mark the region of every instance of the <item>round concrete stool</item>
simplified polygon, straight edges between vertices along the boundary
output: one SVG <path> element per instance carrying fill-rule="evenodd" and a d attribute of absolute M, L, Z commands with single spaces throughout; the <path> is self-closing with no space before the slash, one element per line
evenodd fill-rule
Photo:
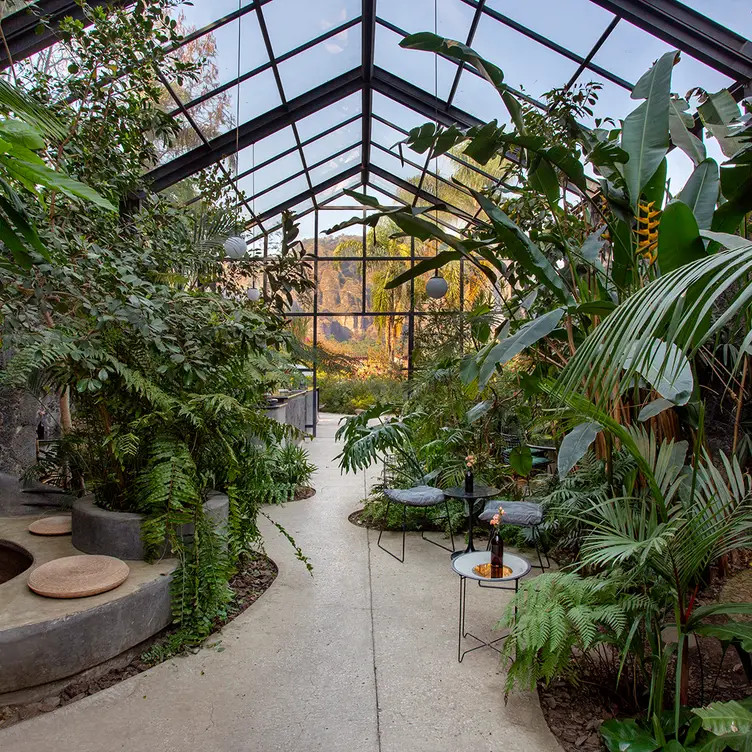
<path fill-rule="evenodd" d="M 72 519 L 70 515 L 57 515 L 39 518 L 29 525 L 29 532 L 36 535 L 47 536 L 69 535 L 72 531 Z"/>
<path fill-rule="evenodd" d="M 113 557 L 97 555 L 80 555 L 60 558 L 42 565 L 31 572 L 28 581 L 29 588 L 39 595 L 55 598 L 79 598 L 99 594 L 114 589 L 123 583 L 129 575 L 129 568 L 126 563 Z"/>

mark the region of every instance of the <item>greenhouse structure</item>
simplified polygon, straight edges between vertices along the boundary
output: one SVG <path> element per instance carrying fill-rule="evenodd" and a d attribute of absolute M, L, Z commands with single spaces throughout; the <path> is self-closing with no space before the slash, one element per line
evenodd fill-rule
<path fill-rule="evenodd" d="M 503 750 L 513 752 L 743 752 L 752 746 L 752 7 L 746 0 L 11 0 L 0 12 L 0 752 L 179 750 Z"/>

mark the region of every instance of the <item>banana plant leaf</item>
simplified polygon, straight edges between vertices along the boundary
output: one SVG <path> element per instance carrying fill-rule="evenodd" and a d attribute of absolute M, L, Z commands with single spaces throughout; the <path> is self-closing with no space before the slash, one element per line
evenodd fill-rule
<path fill-rule="evenodd" d="M 662 55 L 646 73 L 639 80 L 632 91 L 631 98 L 646 100 L 625 118 L 622 133 L 621 148 L 630 156 L 624 167 L 624 174 L 632 209 L 636 210 L 643 189 L 654 175 L 669 150 L 669 110 L 671 74 L 679 53 L 672 51 Z"/>
<path fill-rule="evenodd" d="M 602 427 L 598 422 L 588 421 L 578 425 L 565 436 L 559 449 L 557 460 L 559 478 L 563 479 L 582 458 L 595 440 Z"/>
<path fill-rule="evenodd" d="M 668 205 L 661 216 L 658 239 L 658 260 L 661 272 L 666 273 L 677 269 L 685 264 L 705 257 L 707 253 L 702 239 L 699 233 L 698 224 L 691 208 L 681 200 L 676 200 Z"/>
<path fill-rule="evenodd" d="M 720 176 L 718 166 L 714 159 L 705 159 L 695 169 L 677 198 L 691 209 L 697 222 L 697 226 L 701 229 L 710 229 L 720 190 Z"/>

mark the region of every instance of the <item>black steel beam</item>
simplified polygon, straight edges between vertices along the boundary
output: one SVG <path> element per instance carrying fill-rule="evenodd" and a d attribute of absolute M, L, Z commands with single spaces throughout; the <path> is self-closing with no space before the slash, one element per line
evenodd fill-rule
<path fill-rule="evenodd" d="M 376 165 L 371 165 L 371 172 L 375 175 L 390 182 L 397 187 L 419 197 L 433 205 L 444 205 L 450 211 L 461 218 L 476 225 L 484 226 L 486 223 L 458 208 L 451 205 L 428 192 L 418 188 L 410 182 L 391 174 L 390 172 Z"/>
<path fill-rule="evenodd" d="M 375 8 L 376 0 L 362 0 L 362 78 L 363 82 L 362 97 L 362 166 L 363 182 L 367 183 L 369 175 L 372 125 L 372 90 L 371 86 L 374 68 L 376 21 L 376 12 Z"/>
<path fill-rule="evenodd" d="M 333 79 L 322 85 L 241 125 L 237 134 L 237 145 L 240 150 L 285 127 L 300 119 L 360 90 L 362 82 L 360 69 L 355 69 Z M 160 167 L 156 168 L 145 176 L 146 181 L 150 184 L 153 190 L 158 192 L 236 152 L 236 133 L 234 129 L 213 139 L 206 145 L 200 146 Z"/>
<path fill-rule="evenodd" d="M 13 62 L 24 59 L 54 44 L 58 40 L 57 31 L 60 23 L 66 16 L 81 21 L 86 25 L 90 25 L 83 9 L 75 0 L 39 0 L 33 5 L 11 14 L 2 20 L 2 29 Z M 110 5 L 126 5 L 134 0 L 88 0 L 88 6 L 95 7 Z M 0 70 L 9 67 L 10 61 L 4 45 L 0 45 Z"/>
<path fill-rule="evenodd" d="M 331 177 L 310 189 L 308 189 L 263 212 L 258 215 L 259 220 L 263 222 L 284 210 L 290 208 L 303 201 L 309 198 L 313 199 L 314 196 L 336 185 L 340 182 L 361 173 L 361 164 L 355 164 L 349 168 Z"/>
<path fill-rule="evenodd" d="M 593 2 L 673 46 L 677 47 L 703 62 L 737 81 L 750 81 L 752 77 L 752 42 L 700 13 L 674 0 L 592 0 Z"/>
<path fill-rule="evenodd" d="M 482 125 L 483 121 L 443 101 L 414 85 L 390 73 L 375 65 L 372 83 L 373 89 L 416 111 L 429 119 L 436 119 L 443 125 L 448 127 L 456 123 L 467 128 Z"/>

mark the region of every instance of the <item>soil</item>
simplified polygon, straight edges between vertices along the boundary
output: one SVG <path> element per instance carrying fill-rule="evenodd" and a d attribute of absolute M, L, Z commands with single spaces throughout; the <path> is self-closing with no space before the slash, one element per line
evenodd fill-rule
<path fill-rule="evenodd" d="M 549 727 L 562 747 L 569 752 L 601 752 L 605 749 L 598 730 L 603 721 L 613 718 L 633 717 L 636 710 L 614 691 L 614 680 L 609 682 L 597 665 L 590 670 L 578 674 L 579 684 L 575 686 L 564 680 L 553 681 L 549 687 L 539 683 L 538 690 L 542 710 Z M 720 642 L 713 638 L 701 638 L 700 645 L 703 666 L 706 674 L 702 682 L 698 652 L 693 646 L 690 650 L 690 707 L 697 707 L 716 701 L 739 700 L 752 695 L 752 684 L 748 681 L 737 651 L 731 647 L 724 656 Z M 749 567 L 752 552 L 745 552 L 731 567 L 739 571 L 727 579 L 717 575 L 697 603 L 709 603 L 717 600 L 719 593 L 723 592 L 723 600 L 744 600 L 729 594 L 748 593 L 752 571 Z M 741 587 L 734 587 L 738 581 Z"/>
<path fill-rule="evenodd" d="M 120 668 L 114 668 L 94 678 L 89 678 L 90 670 L 84 676 L 72 677 L 69 683 L 56 694 L 52 694 L 40 701 L 19 705 L 11 705 L 0 707 L 0 730 L 17 722 L 74 702 L 105 689 L 146 670 L 174 656 L 166 655 L 160 660 L 145 662 L 143 658 L 143 652 L 139 652 L 130 662 Z M 213 634 L 206 639 L 203 644 L 209 646 L 216 643 L 217 632 L 253 604 L 270 586 L 277 576 L 278 570 L 274 562 L 263 554 L 249 554 L 245 559 L 240 570 L 228 584 L 235 594 L 235 599 L 228 609 L 226 618 L 215 621 Z M 152 646 L 165 640 L 176 630 L 173 626 L 156 635 L 148 643 Z"/>
<path fill-rule="evenodd" d="M 310 486 L 301 486 L 296 489 L 294 497 L 291 501 L 295 501 L 304 500 L 312 497 L 316 494 L 316 490 Z"/>

